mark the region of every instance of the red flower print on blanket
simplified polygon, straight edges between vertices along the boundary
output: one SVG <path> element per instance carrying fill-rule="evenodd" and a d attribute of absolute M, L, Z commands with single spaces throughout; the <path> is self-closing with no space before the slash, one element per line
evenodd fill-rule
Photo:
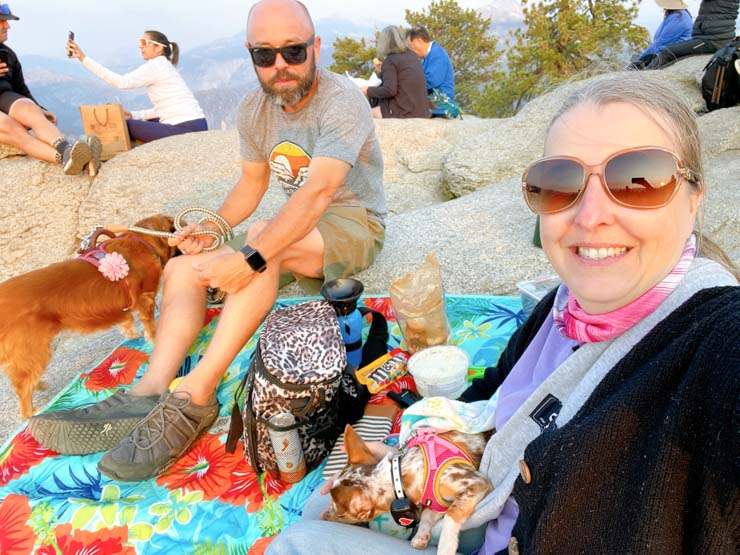
<path fill-rule="evenodd" d="M 264 506 L 265 494 L 276 499 L 284 492 L 290 489 L 291 485 L 279 480 L 268 471 L 264 474 L 262 487 L 260 483 L 260 478 L 241 455 L 240 462 L 232 471 L 231 478 L 231 486 L 219 497 L 223 501 L 238 506 L 245 505 L 248 513 L 257 512 Z M 240 441 L 235 452 L 243 453 L 243 446 Z"/>
<path fill-rule="evenodd" d="M 259 539 L 252 545 L 246 555 L 264 555 L 266 549 L 276 536 L 263 537 Z"/>
<path fill-rule="evenodd" d="M 31 509 L 27 498 L 17 494 L 9 494 L 0 504 L 0 552 L 4 555 L 26 555 L 31 553 L 37 537 L 32 528 L 27 523 L 31 515 Z"/>
<path fill-rule="evenodd" d="M 71 524 L 61 524 L 54 530 L 57 546 L 46 545 L 37 551 L 36 555 L 89 555 L 93 554 L 118 555 L 136 555 L 135 549 L 131 546 L 125 544 L 128 540 L 128 530 L 127 526 L 119 527 L 105 528 L 92 532 L 78 529 L 73 531 Z"/>
<path fill-rule="evenodd" d="M 207 326 L 214 318 L 220 315 L 222 309 L 219 307 L 215 308 L 208 308 L 205 315 L 203 327 Z"/>
<path fill-rule="evenodd" d="M 247 512 L 251 513 L 261 510 L 266 495 L 276 498 L 291 486 L 279 480 L 268 472 L 264 476 L 264 483 L 260 485 L 260 478 L 248 464 L 243 455 L 243 443 L 239 442 L 233 454 L 226 453 L 219 434 L 207 434 L 198 440 L 190 450 L 164 474 L 157 479 L 157 483 L 173 490 L 181 488 L 187 491 L 202 491 L 205 499 L 212 500 L 216 499 L 237 506 L 246 506 Z"/>
<path fill-rule="evenodd" d="M 81 379 L 86 380 L 85 387 L 91 391 L 100 391 L 117 388 L 122 385 L 127 385 L 133 382 L 141 365 L 148 360 L 149 355 L 144 352 L 127 347 L 119 347 L 102 363 L 88 373 L 82 373 Z"/>
<path fill-rule="evenodd" d="M 364 303 L 366 307 L 381 313 L 388 321 L 396 322 L 396 318 L 390 298 L 386 297 L 379 297 L 377 298 L 365 298 Z"/>
<path fill-rule="evenodd" d="M 226 452 L 218 434 L 207 434 L 200 438 L 186 454 L 182 457 L 164 474 L 157 479 L 157 483 L 172 490 L 182 488 L 187 491 L 203 491 L 204 499 L 212 500 L 217 498 L 230 487 L 232 470 L 244 456 L 238 451 L 232 454 Z"/>
<path fill-rule="evenodd" d="M 32 467 L 39 463 L 48 456 L 54 456 L 58 453 L 44 447 L 35 440 L 26 427 L 10 442 L 5 450 L 0 453 L 0 486 L 5 485 L 11 481 L 25 473 Z M 0 553 L 5 553 L 1 549 Z"/>

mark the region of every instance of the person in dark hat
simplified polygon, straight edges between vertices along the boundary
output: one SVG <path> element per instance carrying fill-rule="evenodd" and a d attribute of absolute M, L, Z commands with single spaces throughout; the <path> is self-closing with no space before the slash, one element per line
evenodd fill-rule
<path fill-rule="evenodd" d="M 96 174 L 100 164 L 99 160 L 102 147 L 98 138 L 93 136 L 86 141 L 78 140 L 71 145 L 56 126 L 56 116 L 41 106 L 32 95 L 25 82 L 20 62 L 16 54 L 6 43 L 10 26 L 9 21 L 20 19 L 12 13 L 8 4 L 0 4 L 0 142 L 15 146 L 28 155 L 41 160 L 62 165 L 65 174 L 72 175 L 79 174 L 87 166 L 91 175 Z"/>
<path fill-rule="evenodd" d="M 691 38 L 685 41 L 675 43 L 664 48 L 658 52 L 654 59 L 647 64 L 647 69 L 657 69 L 673 62 L 682 57 L 701 54 L 712 54 L 732 41 L 736 32 L 736 21 L 740 5 L 740 0 L 702 0 L 697 16 L 693 24 Z"/>
<path fill-rule="evenodd" d="M 656 0 L 656 4 L 664 9 L 664 18 L 654 35 L 652 43 L 630 65 L 628 69 L 644 69 L 658 54 L 663 49 L 673 44 L 690 40 L 692 36 L 692 29 L 693 19 L 684 0 Z"/>

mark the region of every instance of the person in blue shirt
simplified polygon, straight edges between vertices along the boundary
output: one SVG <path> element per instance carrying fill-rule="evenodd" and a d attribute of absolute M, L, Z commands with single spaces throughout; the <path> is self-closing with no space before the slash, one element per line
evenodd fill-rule
<path fill-rule="evenodd" d="M 693 19 L 684 0 L 656 0 L 657 5 L 664 9 L 664 19 L 656 31 L 652 42 L 628 68 L 633 69 L 644 69 L 658 54 L 662 50 L 672 44 L 690 40 L 692 31 Z"/>
<path fill-rule="evenodd" d="M 691 39 L 674 43 L 660 50 L 647 65 L 646 69 L 658 69 L 668 65 L 683 57 L 704 54 L 712 54 L 730 43 L 736 37 L 736 22 L 740 8 L 740 0 L 702 0 L 692 27 Z"/>
<path fill-rule="evenodd" d="M 422 26 L 414 26 L 406 32 L 406 39 L 410 48 L 422 61 L 422 65 L 426 78 L 427 92 L 431 93 L 434 88 L 447 95 L 450 99 L 454 100 L 455 81 L 452 63 L 449 56 L 443 47 L 431 39 L 427 29 Z M 432 116 L 444 116 L 443 110 L 432 110 Z"/>

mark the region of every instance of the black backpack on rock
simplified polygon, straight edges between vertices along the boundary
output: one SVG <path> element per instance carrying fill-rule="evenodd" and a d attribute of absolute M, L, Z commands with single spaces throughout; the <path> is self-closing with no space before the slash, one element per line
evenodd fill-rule
<path fill-rule="evenodd" d="M 701 83 L 702 95 L 709 111 L 734 106 L 740 102 L 740 79 L 735 62 L 740 58 L 740 37 L 736 37 L 732 42 L 715 53 L 705 67 Z"/>

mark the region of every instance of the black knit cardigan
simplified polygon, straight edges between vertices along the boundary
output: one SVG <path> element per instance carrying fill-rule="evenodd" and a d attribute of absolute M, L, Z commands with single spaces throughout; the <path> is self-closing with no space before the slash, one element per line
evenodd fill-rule
<path fill-rule="evenodd" d="M 700 291 L 657 325 L 611 370 L 572 419 L 560 428 L 547 429 L 526 448 L 524 457 L 532 478 L 528 485 L 519 476 L 512 491 L 520 510 L 509 552 L 548 554 L 740 554 L 740 287 L 718 287 Z M 491 368 L 460 397 L 467 402 L 491 397 L 550 313 L 554 292 L 541 301 L 523 327 L 515 333 L 495 368 Z"/>

